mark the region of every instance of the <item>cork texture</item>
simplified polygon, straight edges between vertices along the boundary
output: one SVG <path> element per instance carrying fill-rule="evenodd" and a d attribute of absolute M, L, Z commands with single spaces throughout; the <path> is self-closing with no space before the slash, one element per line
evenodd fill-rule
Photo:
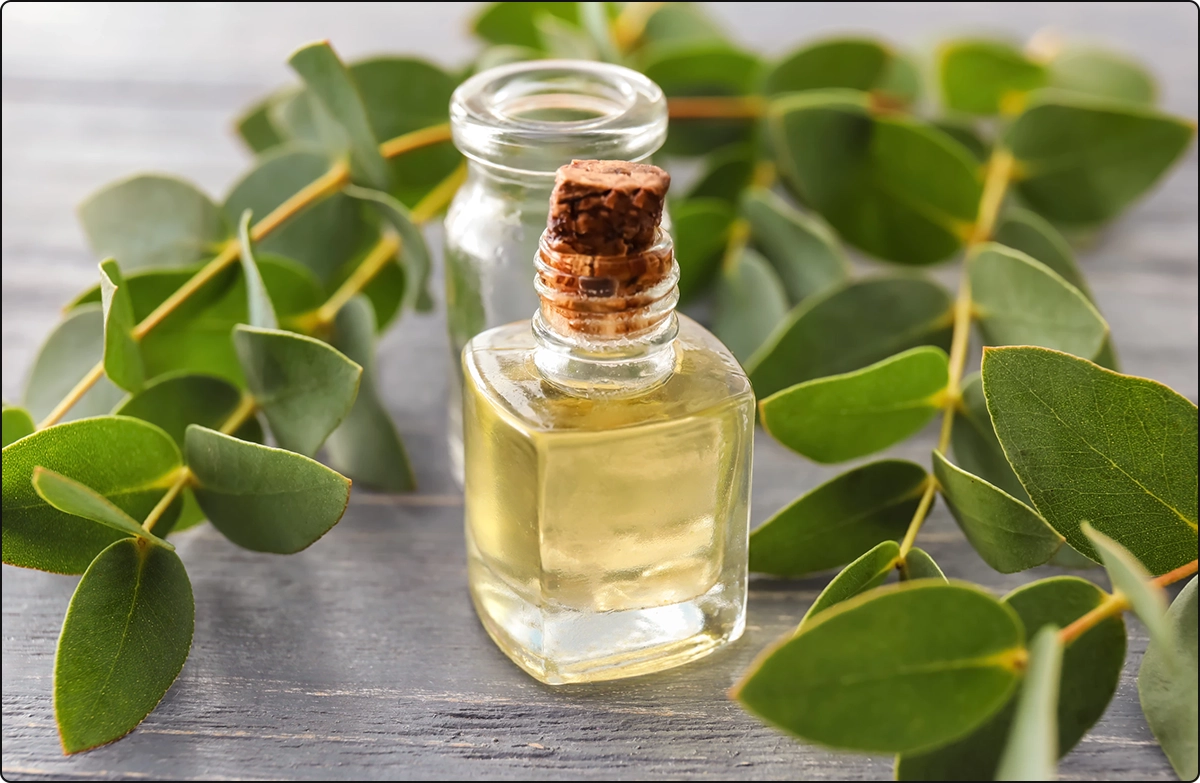
<path fill-rule="evenodd" d="M 653 246 L 670 180 L 669 174 L 653 165 L 614 161 L 576 160 L 558 170 L 550 202 L 548 222 L 548 237 L 550 248 L 560 253 L 614 257 L 635 255 Z"/>

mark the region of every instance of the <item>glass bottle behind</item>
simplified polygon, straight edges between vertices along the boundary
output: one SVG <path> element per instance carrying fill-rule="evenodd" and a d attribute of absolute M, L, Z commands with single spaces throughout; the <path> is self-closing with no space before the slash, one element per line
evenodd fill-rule
<path fill-rule="evenodd" d="M 468 178 L 450 206 L 446 220 L 446 295 L 453 373 L 450 385 L 450 450 L 455 476 L 462 481 L 461 350 L 469 339 L 484 329 L 528 317 L 538 304 L 529 282 L 534 272 L 532 262 L 545 221 L 556 169 L 574 158 L 616 158 L 633 161 L 645 160 L 664 143 L 667 124 L 666 102 L 660 89 L 644 76 L 621 66 L 599 63 L 551 60 L 521 63 L 490 69 L 467 80 L 455 91 L 451 103 L 451 123 L 455 145 L 468 159 Z"/>
<path fill-rule="evenodd" d="M 604 257 L 589 259 L 586 275 L 563 271 L 581 268 L 580 258 L 552 249 L 544 236 L 536 259 L 541 306 L 532 320 L 484 331 L 469 342 L 463 355 L 466 476 L 466 530 L 470 590 L 481 620 L 499 647 L 535 678 L 552 684 L 610 679 L 657 671 L 695 659 L 740 636 L 744 626 L 749 499 L 754 398 L 746 376 L 729 351 L 699 324 L 676 313 L 678 271 L 669 234 L 658 231 L 640 254 L 642 271 L 623 275 L 619 258 L 606 276 Z"/>

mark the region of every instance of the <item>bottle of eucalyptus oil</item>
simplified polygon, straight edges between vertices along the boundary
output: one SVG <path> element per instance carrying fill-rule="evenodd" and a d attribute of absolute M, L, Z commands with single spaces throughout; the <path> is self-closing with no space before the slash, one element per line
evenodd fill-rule
<path fill-rule="evenodd" d="M 558 170 L 547 223 L 535 259 L 535 287 L 541 304 L 531 320 L 486 330 L 469 341 L 463 353 L 466 532 L 470 589 L 480 619 L 497 644 L 533 677 L 551 684 L 604 680 L 653 672 L 693 660 L 740 636 L 744 627 L 754 397 L 747 377 L 729 351 L 703 327 L 676 312 L 678 274 L 671 237 L 659 227 L 669 176 L 654 166 L 615 161 L 576 161 Z"/>

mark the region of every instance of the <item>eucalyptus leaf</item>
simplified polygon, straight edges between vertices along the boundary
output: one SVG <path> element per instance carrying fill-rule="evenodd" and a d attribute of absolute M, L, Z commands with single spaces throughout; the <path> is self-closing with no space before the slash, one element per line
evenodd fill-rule
<path fill-rule="evenodd" d="M 545 13 L 538 13 L 534 20 L 541 42 L 541 50 L 554 59 L 599 60 L 599 52 L 593 40 L 584 30 L 553 15 Z"/>
<path fill-rule="evenodd" d="M 389 182 L 389 172 L 386 162 L 380 153 L 365 106 L 352 76 L 327 41 L 301 47 L 289 57 L 288 62 L 305 83 L 308 92 L 337 124 L 343 132 L 355 178 L 377 188 L 386 188 Z"/>
<path fill-rule="evenodd" d="M 84 518 L 101 524 L 121 534 L 144 539 L 153 544 L 173 549 L 172 545 L 143 529 L 139 523 L 118 507 L 87 486 L 46 468 L 35 467 L 32 476 L 32 483 L 38 496 L 52 507 L 64 513 Z"/>
<path fill-rule="evenodd" d="M 844 568 L 820 593 L 801 620 L 796 633 L 803 632 L 807 624 L 820 613 L 834 606 L 882 584 L 890 572 L 896 569 L 900 560 L 900 548 L 896 541 L 889 540 L 881 542 Z"/>
<path fill-rule="evenodd" d="M 1059 549 L 1064 539 L 1026 504 L 979 477 L 975 476 L 948 462 L 940 452 L 934 451 L 934 471 L 943 497 L 969 542 L 989 566 L 1002 573 L 1014 573 L 1046 563 Z"/>
<path fill-rule="evenodd" d="M 350 482 L 334 471 L 307 457 L 288 451 L 251 443 L 196 425 L 188 427 L 185 450 L 189 466 L 196 477 L 194 492 L 199 504 L 214 526 L 235 544 L 251 550 L 287 554 L 305 549 L 326 533 L 342 517 L 349 499 Z"/>
<path fill-rule="evenodd" d="M 580 2 L 579 7 L 579 15 L 581 24 L 603 62 L 620 63 L 620 53 L 613 36 L 613 32 L 609 17 L 606 11 L 606 2 Z"/>
<path fill-rule="evenodd" d="M 277 329 L 278 324 L 272 303 L 257 265 L 250 233 L 252 213 L 248 208 L 242 214 L 239 224 L 240 261 L 247 293 L 248 324 L 255 327 L 267 329 Z"/>
<path fill-rule="evenodd" d="M 745 96 L 753 91 L 760 79 L 761 63 L 753 54 L 734 48 L 727 43 L 697 42 L 655 48 L 642 69 L 643 73 L 662 88 L 667 97 L 686 97 Z M 684 156 L 705 155 L 715 148 L 735 143 L 748 143 L 753 125 L 753 120 L 741 118 L 678 118 L 671 121 L 662 154 Z"/>
<path fill-rule="evenodd" d="M 179 450 L 167 434 L 153 425 L 132 418 L 107 416 L 80 420 L 43 429 L 3 448 L 3 561 L 7 564 L 64 574 L 81 574 L 103 549 L 124 535 L 82 517 L 64 513 L 45 502 L 36 492 L 31 479 L 37 466 L 64 475 L 92 489 L 134 519 L 144 519 L 174 480 L 182 463 Z M 176 507 L 164 513 L 164 521 L 179 511 Z"/>
<path fill-rule="evenodd" d="M 1104 713 L 1119 683 L 1126 649 L 1126 631 L 1123 616 L 1117 615 L 1103 620 L 1065 646 L 1056 720 L 1058 753 L 1061 757 L 1071 750 Z M 898 780 L 993 780 L 1012 720 L 1015 699 L 975 731 L 956 742 L 928 752 L 902 755 L 897 758 L 895 773 Z M 1022 585 L 1002 600 L 1020 616 L 1027 638 L 1048 625 L 1065 627 L 1102 603 L 1108 595 L 1091 582 L 1072 576 L 1057 576 Z"/>
<path fill-rule="evenodd" d="M 910 106 L 915 103 L 922 93 L 922 79 L 919 65 L 911 55 L 901 52 L 891 51 L 889 60 L 872 91 L 874 96 L 882 96 L 884 102 L 898 103 L 902 106 Z"/>
<path fill-rule="evenodd" d="M 111 258 L 100 263 L 102 306 L 104 318 L 104 345 L 103 360 L 105 373 L 116 385 L 129 391 L 138 391 L 145 381 L 145 371 L 137 342 L 132 333 L 135 325 L 131 298 L 117 262 Z"/>
<path fill-rule="evenodd" d="M 990 146 L 980 135 L 973 122 L 965 119 L 944 117 L 930 121 L 932 125 L 962 145 L 977 161 L 982 162 L 986 161 L 991 151 Z"/>
<path fill-rule="evenodd" d="M 406 207 L 388 194 L 363 188 L 351 186 L 345 190 L 346 194 L 354 198 L 369 202 L 377 211 L 382 219 L 392 226 L 401 238 L 400 260 L 405 269 L 406 288 L 403 305 L 421 311 L 432 310 L 433 302 L 429 289 L 429 281 L 432 266 L 430 254 L 421 230 Z"/>
<path fill-rule="evenodd" d="M 34 432 L 36 427 L 28 411 L 23 408 L 9 405 L 5 402 L 2 413 L 3 433 L 3 446 L 6 446 Z"/>
<path fill-rule="evenodd" d="M 941 569 L 928 553 L 918 547 L 912 547 L 905 559 L 905 569 L 901 570 L 901 578 L 905 580 L 924 579 L 937 579 L 943 582 L 949 582 Z"/>
<path fill-rule="evenodd" d="M 132 270 L 152 266 L 186 266 L 216 253 L 220 244 L 230 238 L 229 228 L 220 211 L 208 196 L 191 184 L 181 179 L 159 175 L 138 175 L 107 186 L 87 198 L 79 207 L 79 218 L 92 249 L 99 256 L 119 258 L 126 269 Z"/>
<path fill-rule="evenodd" d="M 868 107 L 866 94 L 849 91 L 827 90 L 793 95 L 771 101 L 767 121 L 780 175 L 802 200 L 822 214 L 847 242 L 875 256 L 900 263 L 918 265 L 943 261 L 960 249 L 974 222 L 982 191 L 977 164 L 963 148 L 935 128 L 913 118 L 890 114 L 874 115 Z"/>
<path fill-rule="evenodd" d="M 704 11 L 698 4 L 689 2 L 671 2 L 662 4 L 647 18 L 640 37 L 642 47 L 651 51 L 688 44 L 727 42 L 728 37 L 724 29 Z"/>
<path fill-rule="evenodd" d="M 713 331 L 743 364 L 769 337 L 788 312 L 788 303 L 782 282 L 768 262 L 757 251 L 747 248 L 742 250 L 736 264 L 730 269 L 726 269 L 718 280 Z"/>
<path fill-rule="evenodd" d="M 1049 85 L 1055 88 L 1088 94 L 1092 96 L 1151 106 L 1155 103 L 1158 90 L 1153 77 L 1137 63 L 1116 53 L 1094 48 L 1077 48 L 1071 48 L 1055 57 L 1049 64 Z"/>
<path fill-rule="evenodd" d="M 97 296 L 97 303 L 80 307 L 72 311 L 53 330 L 39 349 L 29 376 L 23 396 L 24 405 L 35 421 L 45 418 L 103 358 L 104 342 L 104 316 Z M 106 377 L 101 377 L 62 418 L 66 421 L 107 413 L 126 393 Z"/>
<path fill-rule="evenodd" d="M 374 362 L 375 346 L 375 323 L 370 301 L 361 295 L 348 302 L 337 315 L 331 344 L 350 360 L 363 367 L 359 390 L 351 410 L 326 441 L 328 460 L 333 467 L 353 480 L 375 489 L 397 492 L 406 492 L 415 489 L 416 485 L 409 459 L 397 431 L 380 398 L 376 385 Z"/>
<path fill-rule="evenodd" d="M 741 194 L 752 182 L 756 168 L 755 151 L 751 145 L 735 144 L 716 151 L 705 157 L 705 169 L 685 197 L 688 201 L 708 198 L 721 200 L 732 205 L 737 205 Z"/>
<path fill-rule="evenodd" d="M 1166 621 L 1176 642 L 1174 649 L 1164 649 L 1158 639 L 1151 639 L 1137 676 L 1140 702 L 1148 724 L 1181 781 L 1195 779 L 1198 773 L 1197 752 L 1198 719 L 1197 692 L 1197 580 L 1194 576 L 1178 595 L 1167 612 Z"/>
<path fill-rule="evenodd" d="M 178 556 L 171 550 L 128 537 L 109 546 L 91 563 L 75 590 L 59 637 L 54 670 L 54 708 L 64 752 L 76 753 L 119 739 L 137 726 L 159 703 L 182 669 L 190 650 L 194 626 L 194 603 L 190 581 Z"/>
<path fill-rule="evenodd" d="M 745 364 L 757 394 L 761 399 L 789 386 L 816 378 L 856 370 L 915 346 L 930 345 L 948 348 L 953 305 L 949 294 L 937 284 L 920 278 L 896 275 L 855 281 L 807 301 L 795 308 L 767 342 Z"/>
<path fill-rule="evenodd" d="M 985 342 L 990 345 L 1032 345 L 1059 350 L 1089 359 L 1096 356 L 1108 338 L 1108 325 L 1084 294 L 1046 266 L 1025 254 L 990 242 L 968 257 L 967 265 L 976 316 Z"/>
<path fill-rule="evenodd" d="M 751 532 L 749 543 L 749 567 L 751 571 L 783 576 L 799 576 L 848 563 L 884 541 L 900 539 L 905 533 L 929 477 L 921 466 L 902 460 L 882 460 L 854 468 L 807 492 Z"/>
<path fill-rule="evenodd" d="M 283 448 L 306 455 L 313 455 L 351 409 L 358 389 L 362 368 L 325 343 L 309 337 L 289 332 L 261 329 L 240 325 L 234 328 L 234 344 L 247 380 L 247 386 L 262 410 L 276 440 Z"/>
<path fill-rule="evenodd" d="M 1029 497 L 1010 465 L 996 436 L 985 398 L 980 373 L 972 373 L 961 382 L 961 404 L 957 412 L 951 434 L 951 441 L 955 462 L 966 472 L 983 479 L 1022 503 L 1029 503 Z"/>
<path fill-rule="evenodd" d="M 1018 164 L 1017 191 L 1028 205 L 1054 223 L 1088 225 L 1111 219 L 1155 184 L 1158 179 L 1185 150 L 1194 136 L 1195 126 L 1189 122 L 1134 105 L 1077 95 L 1057 94 L 1036 102 L 1014 121 L 1005 136 L 1006 146 L 1011 149 Z"/>
<path fill-rule="evenodd" d="M 1063 659 L 1063 647 L 1056 628 L 1051 625 L 1044 627 L 1035 634 L 1030 645 L 1029 660 L 1020 694 L 1017 699 L 1012 726 L 997 768 L 997 780 L 1023 781 L 1028 780 L 1053 780 L 1056 776 L 1058 752 L 1057 741 L 1057 708 Z"/>
<path fill-rule="evenodd" d="M 165 376 L 152 382 L 138 393 L 127 398 L 112 412 L 116 415 L 133 417 L 152 423 L 168 435 L 182 448 L 187 427 L 193 423 L 220 430 L 242 400 L 242 392 L 221 377 L 196 374 Z M 256 417 L 251 417 L 234 435 L 242 439 L 261 442 L 264 433 Z"/>
<path fill-rule="evenodd" d="M 252 152 L 259 154 L 284 143 L 284 139 L 272 123 L 269 110 L 271 104 L 275 99 L 274 95 L 258 102 L 247 109 L 235 121 L 235 127 L 239 136 Z"/>
<path fill-rule="evenodd" d="M 1161 649 L 1169 651 L 1175 649 L 1177 642 L 1172 627 L 1167 621 L 1167 600 L 1163 590 L 1151 583 L 1149 574 L 1141 563 L 1126 549 L 1113 539 L 1094 529 L 1086 521 L 1081 524 L 1082 531 L 1090 540 L 1112 582 L 1113 587 L 1125 595 L 1133 609 L 1148 630 L 1151 639 Z M 1178 665 L 1177 661 L 1168 661 L 1168 665 Z"/>
<path fill-rule="evenodd" d="M 854 372 L 811 380 L 778 392 L 763 400 L 760 405 L 763 426 L 772 436 L 791 449 L 815 461 L 825 463 L 840 462 L 873 453 L 903 440 L 921 430 L 943 407 L 943 396 L 949 381 L 948 358 L 940 348 L 925 346 L 909 350 Z"/>
<path fill-rule="evenodd" d="M 495 44 L 508 44 L 538 49 L 542 43 L 536 26 L 536 17 L 541 14 L 550 14 L 571 23 L 578 23 L 578 8 L 576 3 L 548 2 L 496 2 L 488 5 L 475 19 L 472 28 L 475 33 L 488 42 Z"/>
<path fill-rule="evenodd" d="M 1080 526 L 1084 520 L 1128 549 L 1154 574 L 1161 574 L 1197 558 L 1197 410 L 1194 404 L 1157 382 L 1107 371 L 1085 360 L 1051 350 L 1029 347 L 987 348 L 983 360 L 983 388 L 995 430 L 1006 455 L 1039 513 L 1078 551 L 1097 560 L 1098 556 Z"/>
<path fill-rule="evenodd" d="M 849 263 L 833 232 L 821 220 L 802 213 L 765 188 L 754 187 L 745 192 L 741 201 L 741 214 L 750 224 L 752 241 L 778 273 L 790 300 L 794 304 L 832 288 L 849 279 Z"/>
<path fill-rule="evenodd" d="M 973 730 L 1003 706 L 1017 684 L 1024 637 L 1016 613 L 971 584 L 923 580 L 872 590 L 821 613 L 800 632 L 767 651 L 734 688 L 733 695 L 754 714 L 807 740 L 836 748 L 883 753 L 907 752 L 944 744 Z"/>
<path fill-rule="evenodd" d="M 672 202 L 671 213 L 677 261 L 681 275 L 679 285 L 681 301 L 690 302 L 712 282 L 720 267 L 721 260 L 735 216 L 733 209 L 722 201 L 710 198 Z"/>
<path fill-rule="evenodd" d="M 767 95 L 833 88 L 841 88 L 868 91 L 881 81 L 892 58 L 891 52 L 882 44 L 871 39 L 851 38 L 840 38 L 821 41 L 806 46 L 782 59 L 766 76 L 764 90 Z"/>
<path fill-rule="evenodd" d="M 1046 68 L 1028 58 L 1017 48 L 1001 41 L 983 40 L 965 40 L 950 43 L 942 47 L 938 57 L 940 83 L 943 102 L 951 110 L 981 115 L 1016 114 L 1024 107 L 1026 93 L 1045 86 L 1047 80 Z"/>

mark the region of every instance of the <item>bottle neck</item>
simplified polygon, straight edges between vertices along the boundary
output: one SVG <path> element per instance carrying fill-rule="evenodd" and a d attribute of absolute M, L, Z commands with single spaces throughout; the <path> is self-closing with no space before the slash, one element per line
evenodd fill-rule
<path fill-rule="evenodd" d="M 670 236 L 659 229 L 653 246 L 632 256 L 587 256 L 558 252 L 549 247 L 544 234 L 535 258 L 536 273 L 534 283 L 541 303 L 531 322 L 535 338 L 534 364 L 547 382 L 573 395 L 587 397 L 614 397 L 636 395 L 664 383 L 674 371 L 676 359 L 675 341 L 678 331 L 677 305 L 679 272 Z"/>

